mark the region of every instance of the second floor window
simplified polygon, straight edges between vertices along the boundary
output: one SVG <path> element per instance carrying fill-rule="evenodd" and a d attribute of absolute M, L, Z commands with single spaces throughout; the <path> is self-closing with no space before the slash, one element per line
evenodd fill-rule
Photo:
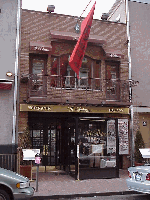
<path fill-rule="evenodd" d="M 120 91 L 119 72 L 119 64 L 120 63 L 116 62 L 111 61 L 113 62 L 108 61 L 107 63 L 106 61 L 106 95 L 109 100 L 110 98 L 116 100 L 119 98 Z"/>
<path fill-rule="evenodd" d="M 29 71 L 31 78 L 31 84 L 30 82 L 32 89 L 33 90 L 38 91 L 42 91 L 43 93 L 46 92 L 46 81 L 44 75 L 46 74 L 47 66 L 47 55 L 31 54 L 30 55 L 30 64 Z"/>
<path fill-rule="evenodd" d="M 101 83 L 101 62 L 96 60 L 94 60 L 88 57 L 84 57 L 83 62 L 82 60 L 82 65 L 80 69 L 79 75 L 79 79 L 77 79 L 76 73 L 73 71 L 69 65 L 69 55 L 63 55 L 59 57 L 56 57 L 52 56 L 51 61 L 52 59 L 51 66 L 51 86 L 54 87 L 61 87 L 71 89 L 75 88 L 84 89 L 95 89 L 100 90 Z"/>

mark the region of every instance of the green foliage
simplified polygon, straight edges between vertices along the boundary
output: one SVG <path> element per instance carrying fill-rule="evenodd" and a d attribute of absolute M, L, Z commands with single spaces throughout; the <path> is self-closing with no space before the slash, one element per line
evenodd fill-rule
<path fill-rule="evenodd" d="M 143 158 L 139 150 L 141 148 L 145 148 L 144 139 L 143 141 L 142 135 L 140 131 L 137 131 L 135 141 L 135 161 L 139 163 L 142 163 L 143 159 Z"/>
<path fill-rule="evenodd" d="M 19 142 L 19 147 L 21 147 L 23 149 L 31 149 L 32 147 L 31 139 L 30 135 L 30 131 L 28 127 L 26 127 L 23 132 L 24 133 L 20 134 L 18 140 L 19 138 L 18 144 Z"/>
<path fill-rule="evenodd" d="M 19 149 L 31 149 L 32 148 L 32 144 L 30 135 L 30 131 L 28 127 L 26 127 L 23 132 L 24 133 L 19 134 L 18 139 L 18 146 L 21 148 Z M 19 164 L 23 165 L 27 165 L 30 164 L 30 161 L 24 161 L 23 158 L 23 154 L 22 150 L 21 151 L 21 158 L 20 156 L 21 163 Z"/>

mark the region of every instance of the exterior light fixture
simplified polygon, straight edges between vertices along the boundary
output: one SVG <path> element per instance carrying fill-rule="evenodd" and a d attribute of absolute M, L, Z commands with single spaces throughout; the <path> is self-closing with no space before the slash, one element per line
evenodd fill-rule
<path fill-rule="evenodd" d="M 79 19 L 78 17 L 77 22 L 74 29 L 75 29 L 75 31 L 78 35 L 80 32 L 80 28 L 79 23 L 80 17 Z"/>
<path fill-rule="evenodd" d="M 12 77 L 13 73 L 12 75 L 12 72 L 8 71 L 7 73 L 6 71 L 6 76 L 11 77 Z"/>
<path fill-rule="evenodd" d="M 48 5 L 47 10 L 49 13 L 54 12 L 55 8 L 55 6 L 53 5 Z"/>

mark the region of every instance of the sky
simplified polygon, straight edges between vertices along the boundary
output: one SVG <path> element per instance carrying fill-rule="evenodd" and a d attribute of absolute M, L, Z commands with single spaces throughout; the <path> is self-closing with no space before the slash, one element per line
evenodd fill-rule
<path fill-rule="evenodd" d="M 80 17 L 82 13 L 83 13 L 82 17 L 86 17 L 88 13 L 92 7 L 95 1 L 95 0 L 91 0 L 91 3 L 90 0 L 41 0 L 22 0 L 22 7 L 23 9 L 34 10 L 38 11 L 47 12 L 47 6 L 49 5 L 53 5 L 55 6 L 55 10 L 54 13 L 69 15 L 76 16 Z M 101 19 L 102 12 L 103 13 L 107 13 L 112 6 L 116 0 L 96 0 L 96 3 L 93 19 Z M 88 4 L 89 4 L 89 5 L 84 13 L 83 12 Z M 89 3 L 90 1 L 90 4 Z"/>

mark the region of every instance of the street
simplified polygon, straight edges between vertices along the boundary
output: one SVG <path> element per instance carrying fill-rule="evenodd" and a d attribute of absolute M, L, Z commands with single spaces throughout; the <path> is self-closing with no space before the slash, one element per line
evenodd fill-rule
<path fill-rule="evenodd" d="M 73 199 L 76 200 L 78 199 L 83 200 L 148 200 L 150 199 L 150 195 L 140 194 L 135 194 L 137 195 L 133 194 L 135 195 L 122 195 L 106 196 L 96 196 L 94 197 L 80 198 Z"/>
<path fill-rule="evenodd" d="M 85 197 L 69 198 L 60 198 L 56 200 L 148 200 L 150 199 L 150 195 L 144 194 L 129 194 L 127 195 L 121 195 L 105 196 L 99 196 L 89 197 Z M 52 200 L 52 198 L 47 198 L 49 197 L 43 198 L 44 197 L 40 197 L 38 198 L 32 198 L 30 199 L 37 200 L 41 200 L 39 199 L 48 200 Z"/>

